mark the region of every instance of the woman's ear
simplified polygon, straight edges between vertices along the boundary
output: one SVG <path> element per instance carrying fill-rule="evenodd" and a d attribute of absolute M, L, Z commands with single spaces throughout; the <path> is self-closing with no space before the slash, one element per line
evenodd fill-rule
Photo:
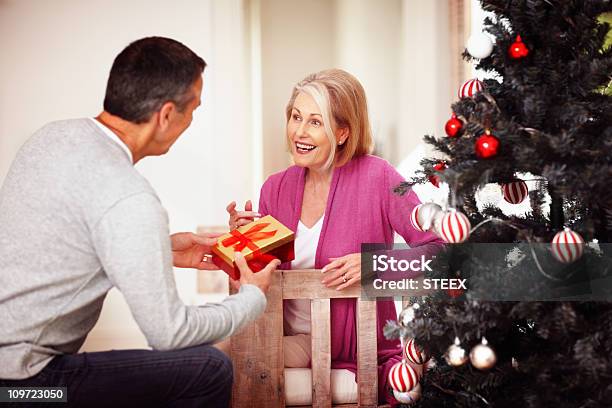
<path fill-rule="evenodd" d="M 338 146 L 342 146 L 346 141 L 349 135 L 349 129 L 347 128 L 339 128 L 336 132 L 336 136 L 337 144 Z"/>

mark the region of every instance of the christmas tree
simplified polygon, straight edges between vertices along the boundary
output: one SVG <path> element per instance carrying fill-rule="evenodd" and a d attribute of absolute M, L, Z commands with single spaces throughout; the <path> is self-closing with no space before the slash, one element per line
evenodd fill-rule
<path fill-rule="evenodd" d="M 493 14 L 484 21 L 485 32 L 470 39 L 463 57 L 490 75 L 482 82 L 475 79 L 463 85 L 446 126 L 446 137 L 425 136 L 425 141 L 440 153 L 438 157 L 424 160 L 422 174 L 395 189 L 401 195 L 417 182 L 448 183 L 450 192 L 446 209 L 428 202 L 410 217 L 415 227 L 435 232 L 449 244 L 429 277 L 459 277 L 467 279 L 468 291 L 437 292 L 426 298 L 412 299 L 420 306 L 404 309 L 398 322 L 388 322 L 385 335 L 404 339 L 407 359 L 431 358 L 416 390 L 397 398 L 420 407 L 612 407 L 612 272 L 612 99 L 610 85 L 612 78 L 612 48 L 607 41 L 612 2 L 603 0 L 482 0 L 482 9 Z M 528 212 L 508 215 L 482 193 L 487 186 L 496 185 L 504 202 L 515 205 L 528 203 Z"/>

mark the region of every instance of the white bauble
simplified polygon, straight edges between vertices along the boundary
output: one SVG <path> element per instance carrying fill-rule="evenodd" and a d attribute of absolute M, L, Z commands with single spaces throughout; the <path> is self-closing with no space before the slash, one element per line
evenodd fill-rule
<path fill-rule="evenodd" d="M 415 310 L 419 309 L 419 307 L 420 307 L 418 303 L 413 303 L 415 304 L 410 305 L 402 310 L 399 315 L 398 320 L 399 324 L 404 327 L 408 327 L 410 323 L 414 320 L 415 316 Z"/>
<path fill-rule="evenodd" d="M 481 59 L 486 58 L 490 55 L 493 49 L 493 43 L 491 39 L 487 34 L 483 33 L 478 33 L 471 35 L 467 42 L 466 47 L 470 55 L 477 59 Z"/>
<path fill-rule="evenodd" d="M 502 199 L 502 195 L 501 186 L 497 183 L 487 183 L 476 191 L 475 196 L 476 201 L 478 209 L 482 211 L 486 205 L 498 206 L 498 205 Z"/>

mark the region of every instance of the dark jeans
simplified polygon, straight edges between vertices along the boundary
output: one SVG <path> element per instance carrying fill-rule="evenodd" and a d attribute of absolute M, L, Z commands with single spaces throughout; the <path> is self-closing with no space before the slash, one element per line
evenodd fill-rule
<path fill-rule="evenodd" d="M 63 406 L 76 407 L 127 407 L 131 408 L 146 407 L 196 408 L 213 407 L 228 407 L 230 399 L 233 377 L 232 363 L 224 353 L 210 346 L 199 346 L 190 348 L 170 351 L 126 350 L 65 355 L 56 357 L 38 374 L 28 379 L 20 380 L 0 380 L 0 386 L 67 386 L 67 404 L 19 403 L 15 407 L 23 408 L 30 405 L 36 407 L 48 406 L 58 408 Z"/>

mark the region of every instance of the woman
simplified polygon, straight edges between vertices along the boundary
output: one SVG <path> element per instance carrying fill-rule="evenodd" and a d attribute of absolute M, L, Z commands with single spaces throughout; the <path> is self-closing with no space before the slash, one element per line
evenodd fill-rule
<path fill-rule="evenodd" d="M 243 211 L 237 211 L 234 201 L 228 207 L 231 228 L 247 224 L 257 217 L 269 214 L 296 232 L 295 248 L 296 258 L 292 263 L 280 265 L 280 269 L 322 269 L 322 284 L 340 290 L 361 282 L 360 249 L 362 243 L 393 243 L 394 232 L 400 233 L 411 247 L 420 246 L 414 255 L 431 254 L 438 250 L 440 242 L 433 234 L 416 231 L 411 225 L 409 218 L 412 209 L 420 203 L 413 191 L 401 197 L 391 192 L 403 179 L 388 162 L 370 155 L 373 145 L 364 90 L 356 78 L 343 70 L 331 69 L 312 74 L 296 85 L 286 108 L 288 146 L 295 165 L 268 178 L 262 187 L 258 213 L 253 212 L 249 201 Z M 346 368 L 356 373 L 357 346 L 356 327 L 356 299 L 331 299 L 331 348 L 333 368 Z M 285 329 L 285 365 L 289 367 L 307 367 L 310 362 L 310 307 L 308 301 L 288 300 L 284 307 Z M 387 390 L 387 374 L 394 363 L 401 360 L 399 341 L 385 340 L 382 329 L 388 319 L 397 319 L 393 301 L 377 301 L 377 330 L 379 373 L 379 400 L 393 402 Z"/>

